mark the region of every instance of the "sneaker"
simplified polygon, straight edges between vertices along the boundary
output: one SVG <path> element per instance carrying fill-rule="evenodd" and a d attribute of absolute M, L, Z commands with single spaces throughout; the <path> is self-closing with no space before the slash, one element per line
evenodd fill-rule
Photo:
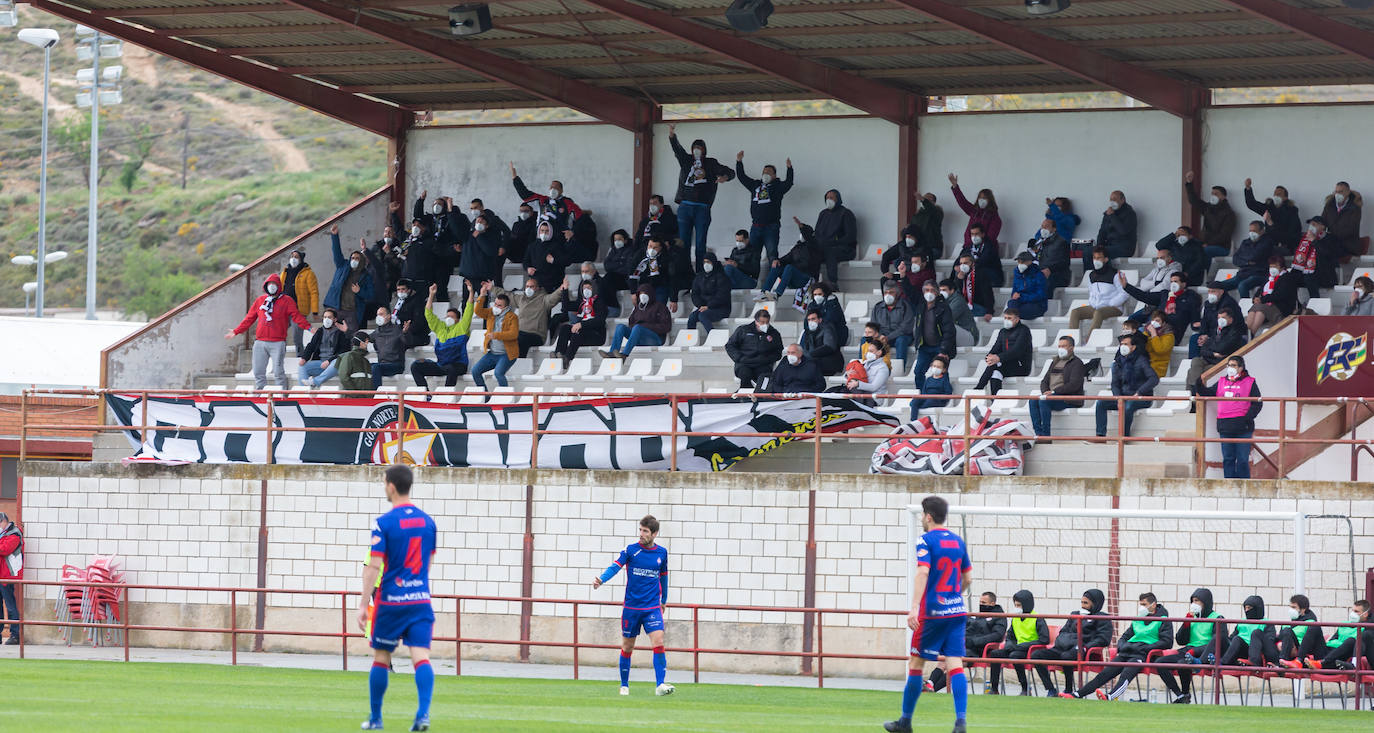
<path fill-rule="evenodd" d="M 1185 693 L 1178 696 L 1171 701 L 1171 704 L 1190 704 L 1192 701 L 1191 694 Z"/>
<path fill-rule="evenodd" d="M 430 722 L 428 717 L 423 717 L 419 718 L 416 718 L 409 731 L 428 731 L 430 728 Z"/>
<path fill-rule="evenodd" d="M 11 635 L 4 645 L 20 645 L 20 638 L 15 635 Z"/>
<path fill-rule="evenodd" d="M 1354 665 L 1347 661 L 1343 660 L 1339 660 L 1334 663 L 1334 668 L 1338 670 L 1347 671 L 1353 670 L 1355 669 Z"/>
<path fill-rule="evenodd" d="M 966 721 L 962 719 L 957 719 L 952 729 L 952 733 L 967 733 Z"/>
<path fill-rule="evenodd" d="M 368 720 L 363 722 L 361 725 L 361 730 L 383 730 L 383 725 L 381 721 Z"/>
<path fill-rule="evenodd" d="M 1099 689 L 1095 693 L 1098 699 L 1105 701 L 1109 699 L 1109 697 L 1107 693 Z"/>
<path fill-rule="evenodd" d="M 760 302 L 764 301 L 768 299 L 768 294 L 765 290 L 760 290 L 754 294 L 752 298 L 752 302 Z"/>
<path fill-rule="evenodd" d="M 613 352 L 609 350 L 600 350 L 598 352 L 601 357 L 607 359 L 613 358 Z"/>
<path fill-rule="evenodd" d="M 671 684 L 663 683 L 657 686 L 655 690 L 655 696 L 665 696 L 673 694 L 675 692 L 675 688 Z"/>
<path fill-rule="evenodd" d="M 1301 669 L 1303 666 L 1303 662 L 1298 659 L 1293 659 L 1291 660 L 1280 660 L 1279 664 L 1287 668 L 1296 669 Z"/>
<path fill-rule="evenodd" d="M 1045 696 L 1049 698 L 1053 698 L 1058 697 L 1060 693 L 1055 688 L 1051 688 L 1046 691 Z"/>
<path fill-rule="evenodd" d="M 923 692 L 934 692 L 935 690 L 933 683 L 929 682 L 925 682 L 923 686 Z"/>
<path fill-rule="evenodd" d="M 911 733 L 912 729 L 910 719 L 903 718 L 896 720 L 887 722 L 883 724 L 884 729 L 890 733 Z"/>
<path fill-rule="evenodd" d="M 627 696 L 631 693 L 628 686 L 621 686 L 619 689 L 619 695 L 623 696 Z"/>
<path fill-rule="evenodd" d="M 1072 693 L 1064 692 L 1066 693 L 1061 693 L 1057 696 L 1063 699 L 1079 699 L 1076 694 Z"/>

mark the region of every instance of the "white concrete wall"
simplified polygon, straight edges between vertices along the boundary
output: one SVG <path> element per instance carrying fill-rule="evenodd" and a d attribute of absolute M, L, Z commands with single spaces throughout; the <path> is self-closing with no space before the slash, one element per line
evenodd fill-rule
<path fill-rule="evenodd" d="M 1068 196 L 1082 221 L 1074 237 L 1095 238 L 1111 190 L 1121 189 L 1139 216 L 1139 240 L 1151 243 L 1180 224 L 1182 205 L 1180 165 L 1182 128 L 1179 120 L 1162 111 L 1085 111 L 930 115 L 922 121 L 918 174 L 921 190 L 934 192 L 945 212 L 944 232 L 948 256 L 961 241 L 967 219 L 954 200 L 946 175 L 956 172 L 965 195 L 973 201 L 979 188 L 991 188 L 998 201 L 1003 223 L 1001 239 L 1005 258 L 1019 252 L 1043 219 L 1045 197 Z"/>

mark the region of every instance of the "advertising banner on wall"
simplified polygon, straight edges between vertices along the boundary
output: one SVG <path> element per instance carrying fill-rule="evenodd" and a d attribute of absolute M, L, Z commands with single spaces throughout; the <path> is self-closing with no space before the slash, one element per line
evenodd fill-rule
<path fill-rule="evenodd" d="M 1305 316 L 1298 319 L 1297 397 L 1374 397 L 1374 365 L 1368 358 L 1370 333 L 1374 333 L 1374 318 L 1354 316 Z"/>
<path fill-rule="evenodd" d="M 677 401 L 677 431 L 707 434 L 673 437 L 672 402 L 665 396 L 623 396 L 543 401 L 539 405 L 538 465 L 542 468 L 609 469 L 668 469 L 674 449 L 679 470 L 724 471 L 743 459 L 804 438 L 814 430 L 817 412 L 815 399 L 725 397 Z M 530 466 L 532 431 L 530 404 L 484 404 L 406 403 L 403 416 L 396 400 L 303 397 L 273 399 L 271 410 L 273 430 L 272 461 L 283 464 L 396 464 L 526 468 Z M 139 426 L 146 412 L 147 425 L 157 425 L 144 440 L 137 430 L 126 431 L 137 452 L 133 459 L 158 462 L 265 463 L 268 459 L 267 441 L 268 399 L 254 395 L 150 397 L 145 404 L 138 394 L 110 394 L 107 401 L 121 426 Z M 820 417 L 823 433 L 835 433 L 872 425 L 896 426 L 899 420 L 846 398 L 822 398 Z M 578 435 L 573 432 L 616 431 L 617 435 Z"/>

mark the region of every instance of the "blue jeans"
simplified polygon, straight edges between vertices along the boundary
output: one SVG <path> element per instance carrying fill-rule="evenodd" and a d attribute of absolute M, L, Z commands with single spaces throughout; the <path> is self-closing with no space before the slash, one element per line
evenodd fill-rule
<path fill-rule="evenodd" d="M 1188 348 L 1188 358 L 1193 359 L 1200 356 L 1200 346 L 1198 341 L 1200 333 L 1195 332 L 1189 337 Z"/>
<path fill-rule="evenodd" d="M 772 261 L 778 259 L 778 254 L 780 234 L 780 222 L 762 225 L 752 224 L 749 231 L 749 244 L 751 252 L 762 253 L 764 265 L 771 265 Z M 759 272 L 763 273 L 765 269 L 761 267 Z"/>
<path fill-rule="evenodd" d="M 322 367 L 322 360 L 312 360 L 298 367 L 298 384 L 305 384 L 309 382 L 311 387 L 318 387 L 337 375 L 337 358 L 329 361 L 328 367 Z"/>
<path fill-rule="evenodd" d="M 1203 249 L 1205 255 L 1210 265 L 1211 259 L 1218 257 L 1225 257 L 1229 255 L 1230 251 L 1228 248 L 1217 245 L 1206 245 Z"/>
<path fill-rule="evenodd" d="M 387 363 L 379 362 L 372 366 L 372 381 L 374 391 L 380 388 L 384 377 L 397 375 L 403 373 L 404 369 L 404 362 L 399 362 Z"/>
<path fill-rule="evenodd" d="M 1051 436 L 1052 413 L 1068 409 L 1066 402 L 1035 399 L 1028 402 L 1029 409 L 1034 431 L 1037 436 Z"/>
<path fill-rule="evenodd" d="M 1013 303 L 1017 305 L 1022 320 L 1034 320 L 1043 316 L 1047 310 L 1047 302 L 1043 301 L 1022 303 L 1019 299 L 1014 301 L 1009 301 L 1009 305 Z"/>
<path fill-rule="evenodd" d="M 978 303 L 974 303 L 970 305 L 970 311 L 974 317 L 981 317 L 988 314 L 988 310 Z"/>
<path fill-rule="evenodd" d="M 729 316 L 729 309 L 708 309 L 706 311 L 696 310 L 691 311 L 688 317 L 687 328 L 692 329 L 696 328 L 699 323 L 703 325 L 708 332 L 714 328 L 714 323 Z"/>
<path fill-rule="evenodd" d="M 755 280 L 747 275 L 736 267 L 732 265 L 724 265 L 724 271 L 731 283 L 731 289 L 753 289 L 757 284 Z"/>
<path fill-rule="evenodd" d="M 508 385 L 505 375 L 511 366 L 512 362 L 504 353 L 489 352 L 483 355 L 472 370 L 472 375 L 476 386 L 482 391 L 487 391 L 487 387 L 482 375 L 494 369 L 498 385 L 504 387 Z"/>
<path fill-rule="evenodd" d="M 1123 417 L 1123 435 L 1127 436 L 1131 435 L 1131 429 L 1135 413 L 1150 406 L 1151 401 L 1145 400 L 1129 400 L 1124 403 L 1125 409 Z M 1096 403 L 1096 436 L 1105 436 L 1107 428 L 1107 412 L 1117 410 L 1117 402 L 1103 400 Z"/>
<path fill-rule="evenodd" d="M 924 382 L 926 372 L 933 360 L 942 351 L 940 346 L 921 346 L 916 348 L 916 359 L 915 368 L 912 372 L 916 386 L 918 390 Z M 909 345 L 913 337 L 910 336 L 896 338 L 896 344 L 901 344 L 904 337 Z M 906 360 L 905 351 L 901 351 L 901 354 L 904 364 Z M 894 356 L 899 355 L 894 344 Z"/>
<path fill-rule="evenodd" d="M 1221 443 L 1221 449 L 1223 460 L 1224 478 L 1239 478 L 1246 479 L 1250 478 L 1250 454 L 1252 445 L 1248 443 Z M 1241 438 L 1250 439 L 1253 435 L 1253 431 L 1227 432 L 1218 431 L 1219 437 L 1232 439 Z"/>
<path fill-rule="evenodd" d="M 708 232 L 711 221 L 711 210 L 709 206 L 698 203 L 685 201 L 680 203 L 677 214 L 679 226 L 679 236 L 685 247 L 689 244 L 694 244 L 694 262 L 699 264 L 704 258 Z"/>
<path fill-rule="evenodd" d="M 1250 297 L 1250 293 L 1256 288 L 1262 286 L 1268 279 L 1266 275 L 1238 276 L 1221 282 L 1221 287 L 1222 291 L 1233 290 L 1237 291 L 1237 297 L 1242 298 Z"/>
<path fill-rule="evenodd" d="M 632 328 L 625 324 L 621 324 L 616 327 L 613 338 L 611 351 L 619 353 L 623 356 L 628 357 L 634 348 L 641 345 L 650 346 L 660 346 L 663 342 L 662 338 L 656 333 L 641 325 L 637 325 Z"/>
<path fill-rule="evenodd" d="M 919 416 L 920 409 L 942 407 L 948 404 L 949 399 L 929 398 L 914 398 L 909 402 L 910 410 L 910 421 L 915 421 Z"/>
<path fill-rule="evenodd" d="M 763 291 L 774 289 L 774 283 L 777 283 L 775 294 L 780 296 L 788 287 L 795 288 L 804 287 L 811 278 L 791 265 L 771 268 L 765 281 Z"/>

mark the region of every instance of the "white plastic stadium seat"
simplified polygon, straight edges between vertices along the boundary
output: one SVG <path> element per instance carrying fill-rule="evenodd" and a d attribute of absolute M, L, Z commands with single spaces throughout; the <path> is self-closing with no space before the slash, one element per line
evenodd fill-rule
<path fill-rule="evenodd" d="M 698 345 L 700 342 L 700 335 L 697 329 L 682 328 L 677 334 L 672 344 L 658 347 L 659 352 L 679 352 L 689 347 Z"/>
<path fill-rule="evenodd" d="M 1332 311 L 1332 298 L 1311 298 L 1307 303 L 1306 307 L 1310 309 L 1319 315 L 1331 315 Z"/>
<path fill-rule="evenodd" d="M 540 381 L 561 374 L 563 370 L 561 359 L 548 358 L 543 361 L 535 372 L 520 376 L 521 381 Z"/>
<path fill-rule="evenodd" d="M 604 381 L 619 374 L 624 367 L 625 359 L 603 359 L 600 364 L 596 372 L 583 377 L 583 381 Z"/>
<path fill-rule="evenodd" d="M 1345 284 L 1349 287 L 1354 286 L 1356 278 L 1363 277 L 1374 279 L 1374 271 L 1369 268 L 1356 268 L 1352 274 L 1351 279 Z"/>
<path fill-rule="evenodd" d="M 630 362 L 627 368 L 621 373 L 612 376 L 612 381 L 633 381 L 644 378 L 652 373 L 653 363 L 650 359 L 637 359 Z"/>
<path fill-rule="evenodd" d="M 859 299 L 852 299 L 847 302 L 844 310 L 845 318 L 850 321 L 861 320 L 866 320 L 871 312 L 869 304 L 863 300 Z"/>
<path fill-rule="evenodd" d="M 1168 417 L 1180 412 L 1186 411 L 1190 403 L 1188 401 L 1179 400 L 1161 402 L 1161 407 L 1150 407 L 1145 410 L 1146 414 L 1151 415 Z M 1186 390 L 1169 390 L 1165 395 L 1169 397 L 1187 397 L 1190 393 Z"/>
<path fill-rule="evenodd" d="M 553 381 L 572 381 L 584 376 L 592 374 L 592 361 L 590 358 L 580 357 L 572 360 L 566 372 L 553 375 L 549 378 Z"/>
<path fill-rule="evenodd" d="M 718 328 L 710 331 L 704 341 L 699 345 L 690 347 L 688 351 L 695 352 L 705 352 L 723 348 L 727 342 L 730 335 L 728 329 Z"/>
<path fill-rule="evenodd" d="M 653 375 L 644 377 L 642 381 L 651 382 L 663 382 L 670 378 L 680 376 L 683 370 L 683 363 L 681 359 L 665 359 L 661 364 L 657 373 Z"/>

